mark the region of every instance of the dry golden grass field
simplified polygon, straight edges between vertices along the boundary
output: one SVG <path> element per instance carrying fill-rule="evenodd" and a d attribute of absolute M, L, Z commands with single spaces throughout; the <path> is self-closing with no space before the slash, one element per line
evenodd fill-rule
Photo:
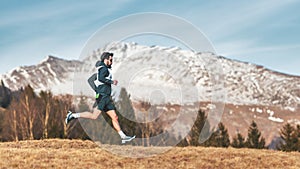
<path fill-rule="evenodd" d="M 104 150 L 94 143 L 90 141 L 51 139 L 49 140 L 12 142 L 4 143 L 0 143 L 0 168 L 48 168 L 82 168 L 86 169 L 95 168 L 150 168 L 154 169 L 169 168 L 173 169 L 178 168 L 237 168 L 241 169 L 248 168 L 300 168 L 300 153 L 294 152 L 290 153 L 267 150 L 239 149 L 227 148 L 229 149 L 219 148 L 189 147 L 182 148 L 180 147 L 173 148 L 162 154 L 144 158 L 131 158 L 118 156 Z M 147 148 L 143 147 L 121 146 L 115 146 L 116 149 L 121 149 L 125 151 L 134 151 L 138 152 L 147 151 L 155 151 L 162 148 L 154 147 Z"/>

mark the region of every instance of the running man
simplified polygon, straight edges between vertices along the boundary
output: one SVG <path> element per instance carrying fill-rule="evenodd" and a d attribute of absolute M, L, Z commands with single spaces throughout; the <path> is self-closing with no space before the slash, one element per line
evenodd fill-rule
<path fill-rule="evenodd" d="M 74 113 L 70 111 L 68 113 L 66 117 L 65 122 L 67 124 L 72 120 L 78 118 L 80 118 L 97 119 L 101 112 L 106 112 L 112 120 L 113 127 L 117 131 L 121 138 L 123 143 L 129 142 L 135 138 L 135 136 L 131 137 L 124 134 L 124 133 L 121 129 L 118 121 L 118 117 L 116 113 L 116 109 L 111 98 L 111 84 L 115 85 L 119 84 L 117 80 L 112 80 L 111 66 L 113 61 L 113 53 L 105 52 L 101 55 L 101 61 L 96 62 L 96 67 L 98 67 L 98 74 L 96 73 L 91 76 L 88 80 L 88 81 L 90 85 L 96 93 L 96 99 L 97 105 L 93 110 L 93 112 L 87 112 Z"/>

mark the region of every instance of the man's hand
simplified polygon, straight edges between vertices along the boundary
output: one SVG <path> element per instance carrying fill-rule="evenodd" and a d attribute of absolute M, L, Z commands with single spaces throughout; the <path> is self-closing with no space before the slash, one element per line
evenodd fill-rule
<path fill-rule="evenodd" d="M 113 84 L 116 85 L 118 84 L 118 81 L 117 80 L 113 80 Z"/>

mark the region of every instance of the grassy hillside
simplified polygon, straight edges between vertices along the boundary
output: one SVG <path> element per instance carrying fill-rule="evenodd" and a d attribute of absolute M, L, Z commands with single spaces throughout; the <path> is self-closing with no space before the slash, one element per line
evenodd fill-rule
<path fill-rule="evenodd" d="M 293 152 L 289 153 L 267 150 L 239 149 L 227 148 L 229 149 L 217 148 L 191 147 L 180 148 L 180 147 L 173 148 L 169 151 L 163 154 L 147 158 L 127 158 L 114 155 L 100 148 L 91 141 L 50 139 L 50 140 L 13 142 L 5 143 L 0 143 L 0 168 L 85 168 L 168 168 L 248 168 L 300 168 L 300 153 Z M 115 148 L 121 148 L 125 151 L 131 151 L 131 147 L 127 146 L 115 146 Z M 143 147 L 133 147 L 137 151 L 144 151 L 148 149 Z M 159 149 L 156 146 L 149 149 Z"/>

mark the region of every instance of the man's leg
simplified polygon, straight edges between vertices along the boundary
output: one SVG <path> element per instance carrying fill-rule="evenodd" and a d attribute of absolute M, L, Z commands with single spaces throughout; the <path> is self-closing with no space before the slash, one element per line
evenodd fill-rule
<path fill-rule="evenodd" d="M 122 140 L 122 142 L 123 144 L 132 140 L 136 137 L 135 136 L 131 137 L 132 136 L 126 136 L 122 130 L 121 129 L 118 121 L 118 117 L 115 111 L 116 110 L 110 110 L 106 112 L 110 117 L 111 117 L 113 126 L 120 136 Z"/>
<path fill-rule="evenodd" d="M 93 110 L 93 112 L 89 112 L 85 111 L 87 112 L 75 113 L 74 115 L 75 117 L 77 113 L 78 114 L 80 118 L 96 119 L 97 119 L 100 114 L 101 114 L 101 110 L 99 110 L 96 106 Z"/>
<path fill-rule="evenodd" d="M 121 129 L 118 121 L 118 117 L 115 111 L 116 110 L 111 110 L 107 111 L 107 113 L 110 117 L 112 120 L 113 127 L 114 127 L 117 132 L 121 131 Z"/>
<path fill-rule="evenodd" d="M 67 124 L 72 120 L 76 118 L 84 118 L 93 119 L 97 119 L 100 114 L 101 114 L 101 109 L 100 111 L 97 107 L 93 109 L 93 112 L 86 112 L 88 111 L 79 113 L 72 113 L 70 110 L 69 113 L 68 112 L 67 116 L 65 120 L 66 125 Z"/>

